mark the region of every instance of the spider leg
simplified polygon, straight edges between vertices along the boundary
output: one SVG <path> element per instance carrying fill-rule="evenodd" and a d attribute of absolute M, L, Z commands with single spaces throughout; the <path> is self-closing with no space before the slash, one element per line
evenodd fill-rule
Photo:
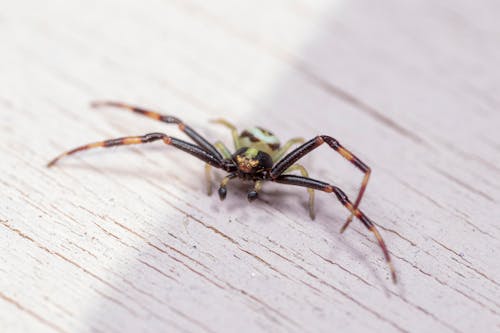
<path fill-rule="evenodd" d="M 247 198 L 249 202 L 251 202 L 258 198 L 258 194 L 262 188 L 263 182 L 260 180 L 256 180 L 258 181 L 255 181 L 254 185 L 249 191 L 247 195 Z"/>
<path fill-rule="evenodd" d="M 205 165 L 205 175 L 207 190 L 207 195 L 210 196 L 211 196 L 212 192 L 212 188 L 211 173 L 211 165 L 207 163 Z"/>
<path fill-rule="evenodd" d="M 233 140 L 235 150 L 237 150 L 242 147 L 241 146 L 239 140 L 239 134 L 236 127 L 233 124 L 226 120 L 222 118 L 218 118 L 218 119 L 211 120 L 212 123 L 214 123 L 222 125 L 231 130 L 231 132 Z"/>
<path fill-rule="evenodd" d="M 185 124 L 179 119 L 175 117 L 167 115 L 163 115 L 149 110 L 138 107 L 124 103 L 111 101 L 96 101 L 90 104 L 95 108 L 106 106 L 114 107 L 119 108 L 126 109 L 153 119 L 167 123 L 177 124 L 179 129 L 183 132 L 202 148 L 213 155 L 217 160 L 222 160 L 222 156 L 217 150 L 217 149 L 198 133 L 193 129 L 189 126 Z"/>
<path fill-rule="evenodd" d="M 307 190 L 309 194 L 309 211 L 310 217 L 313 221 L 315 218 L 314 201 L 315 193 L 314 195 L 314 190 L 312 188 L 308 188 Z M 297 164 L 294 164 L 284 172 L 287 173 L 287 174 L 298 170 L 304 178 L 305 177 L 309 177 L 307 170 L 301 165 Z"/>
<path fill-rule="evenodd" d="M 298 160 L 326 142 L 328 145 L 342 156 L 353 164 L 364 173 L 364 175 L 358 195 L 353 206 L 355 212 L 358 207 L 360 202 L 366 189 L 371 172 L 370 168 L 352 153 L 341 145 L 337 140 L 329 136 L 324 135 L 320 135 L 306 142 L 282 158 L 273 168 L 270 173 L 271 178 L 275 179 L 284 172 Z M 348 218 L 341 230 L 342 233 L 348 226 L 352 220 L 354 213 L 352 213 Z"/>
<path fill-rule="evenodd" d="M 384 255 L 386 261 L 390 269 L 393 282 L 396 283 L 397 281 L 396 273 L 386 246 L 384 241 L 374 224 L 365 214 L 355 207 L 342 190 L 337 187 L 324 182 L 305 177 L 293 175 L 282 175 L 272 180 L 278 183 L 305 187 L 310 188 L 328 193 L 332 193 L 336 195 L 337 199 L 355 216 L 360 220 L 367 229 L 373 233 Z"/>
<path fill-rule="evenodd" d="M 165 144 L 173 146 L 189 154 L 194 156 L 212 166 L 219 168 L 223 168 L 222 163 L 214 155 L 195 145 L 166 135 L 161 133 L 151 133 L 141 136 L 132 136 L 96 142 L 78 147 L 64 153 L 58 156 L 47 164 L 47 168 L 54 165 L 62 158 L 83 151 L 95 148 L 106 148 L 115 146 L 139 144 L 147 143 L 162 140 Z"/>
<path fill-rule="evenodd" d="M 231 159 L 232 154 L 231 153 L 224 143 L 220 141 L 217 141 L 214 145 L 219 151 L 222 155 L 224 159 Z"/>
<path fill-rule="evenodd" d="M 235 173 L 231 173 L 226 176 L 225 176 L 221 182 L 218 192 L 221 201 L 222 201 L 226 198 L 227 192 L 226 186 L 229 181 L 230 180 L 237 177 L 237 174 Z"/>
<path fill-rule="evenodd" d="M 305 139 L 303 138 L 294 138 L 287 141 L 272 157 L 273 158 L 273 162 L 276 162 L 280 160 L 286 152 L 290 149 L 292 145 L 297 144 L 301 144 L 305 142 Z"/>
<path fill-rule="evenodd" d="M 211 166 L 207 163 L 205 166 L 205 175 L 207 186 L 207 194 L 210 196 L 212 193 L 211 171 Z M 214 145 L 221 153 L 223 155 L 224 159 L 229 159 L 231 158 L 231 154 L 225 145 L 221 141 L 217 141 Z"/>

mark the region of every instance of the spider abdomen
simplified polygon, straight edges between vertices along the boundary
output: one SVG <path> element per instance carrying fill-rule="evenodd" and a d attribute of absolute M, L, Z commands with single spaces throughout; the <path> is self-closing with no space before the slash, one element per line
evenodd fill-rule
<path fill-rule="evenodd" d="M 274 134 L 267 130 L 260 127 L 254 127 L 243 130 L 239 137 L 239 141 L 240 147 L 250 147 L 266 153 L 272 156 L 280 147 L 280 141 Z"/>

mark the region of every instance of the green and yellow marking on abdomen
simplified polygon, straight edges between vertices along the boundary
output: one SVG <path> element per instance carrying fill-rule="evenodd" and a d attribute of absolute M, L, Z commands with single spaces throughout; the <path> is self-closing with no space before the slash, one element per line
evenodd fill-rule
<path fill-rule="evenodd" d="M 279 149 L 280 145 L 280 141 L 275 135 L 268 131 L 262 128 L 258 127 L 253 127 L 245 130 L 240 134 L 239 139 L 239 143 L 240 147 L 250 147 L 268 153 L 269 155 L 273 155 L 273 153 Z"/>

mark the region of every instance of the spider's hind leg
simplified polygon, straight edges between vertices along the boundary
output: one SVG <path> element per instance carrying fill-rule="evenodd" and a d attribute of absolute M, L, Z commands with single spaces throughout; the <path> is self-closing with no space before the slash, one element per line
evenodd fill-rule
<path fill-rule="evenodd" d="M 212 179 L 211 174 L 212 176 L 212 170 L 210 164 L 206 164 L 205 167 L 205 174 L 207 189 L 207 194 L 210 196 L 212 193 Z M 219 151 L 222 155 L 224 159 L 229 159 L 231 158 L 231 154 L 228 149 L 224 144 L 223 142 L 219 141 L 217 141 L 214 145 Z"/>
<path fill-rule="evenodd" d="M 207 190 L 207 195 L 210 196 L 211 196 L 212 192 L 212 185 L 211 172 L 212 172 L 210 164 L 206 163 L 208 164 L 205 164 L 205 175 Z"/>
<path fill-rule="evenodd" d="M 305 139 L 301 137 L 297 137 L 289 140 L 272 156 L 273 160 L 273 162 L 276 162 L 280 160 L 294 144 L 301 144 L 305 142 Z"/>
<path fill-rule="evenodd" d="M 311 188 L 307 188 L 307 190 L 309 194 L 309 214 L 311 219 L 314 220 L 315 218 L 315 212 L 314 203 L 315 197 L 314 190 Z M 307 170 L 301 165 L 297 164 L 295 164 L 289 168 L 285 171 L 286 174 L 290 173 L 294 171 L 299 171 L 303 177 L 309 177 Z"/>
<path fill-rule="evenodd" d="M 233 140 L 233 142 L 235 150 L 237 150 L 241 147 L 239 138 L 239 134 L 237 128 L 231 123 L 225 119 L 221 118 L 220 118 L 210 121 L 213 123 L 219 124 L 224 126 L 229 129 L 230 129 Z"/>

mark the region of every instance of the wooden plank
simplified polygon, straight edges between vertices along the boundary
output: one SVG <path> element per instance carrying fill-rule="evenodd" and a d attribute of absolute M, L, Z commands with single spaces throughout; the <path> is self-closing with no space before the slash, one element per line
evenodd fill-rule
<path fill-rule="evenodd" d="M 408 332 L 434 331 L 447 332 L 492 331 L 500 329 L 498 267 L 500 195 L 499 74 L 494 70 L 499 58 L 498 2 L 437 1 L 266 1 L 244 2 L 183 0 L 139 2 L 98 1 L 10 2 L 0 15 L 2 54 L 0 86 L 0 175 L 0 244 L 0 328 L 2 332 L 146 331 L 211 332 L 346 332 L 369 331 Z M 373 174 L 361 207 L 381 230 L 395 263 L 400 283 L 391 285 L 388 268 L 374 239 L 357 221 L 341 236 L 338 231 L 348 213 L 332 196 L 317 193 L 317 220 L 308 221 L 305 190 L 267 183 L 259 200 L 250 205 L 245 198 L 248 184 L 230 183 L 227 201 L 205 195 L 202 162 L 160 144 L 89 152 L 64 160 L 51 170 L 44 165 L 58 153 L 81 144 L 102 139 L 160 131 L 182 137 L 176 128 L 118 110 L 89 108 L 90 101 L 99 99 L 123 100 L 180 117 L 213 141 L 219 138 L 230 144 L 228 131 L 206 121 L 223 116 L 242 128 L 256 124 L 269 128 L 283 139 L 331 134 L 373 168 Z M 339 185 L 353 198 L 363 175 L 329 149 L 321 148 L 303 160 L 312 176 Z M 217 172 L 214 183 L 220 181 L 224 173 Z"/>

